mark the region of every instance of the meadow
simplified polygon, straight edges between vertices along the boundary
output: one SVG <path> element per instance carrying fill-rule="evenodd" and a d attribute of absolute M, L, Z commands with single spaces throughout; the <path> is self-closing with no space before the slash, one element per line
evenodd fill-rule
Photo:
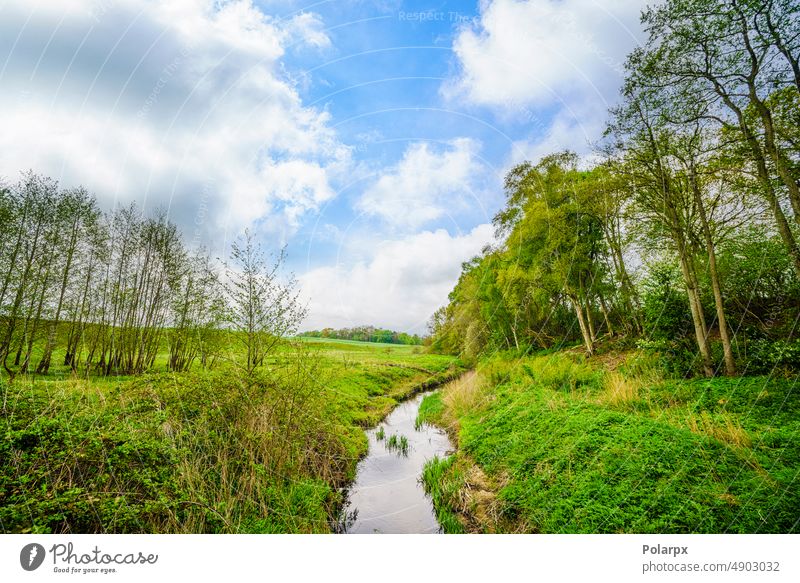
<path fill-rule="evenodd" d="M 211 370 L 196 365 L 187 372 L 168 371 L 168 350 L 163 349 L 148 372 L 134 376 L 78 376 L 68 367 L 54 365 L 47 375 L 27 375 L 1 380 L 4 400 L 0 429 L 0 531 L 8 533 L 250 533 L 329 532 L 336 529 L 345 486 L 353 479 L 357 461 L 366 453 L 367 441 L 362 429 L 375 424 L 402 399 L 457 375 L 462 369 L 456 358 L 424 353 L 420 347 L 314 339 L 291 339 L 278 347 L 255 372 L 249 373 L 240 365 L 241 354 L 228 354 Z M 63 362 L 63 354 L 54 353 L 53 363 Z"/>
<path fill-rule="evenodd" d="M 426 488 L 432 496 L 439 520 L 446 532 L 610 533 L 788 533 L 800 531 L 800 391 L 797 375 L 702 379 L 671 378 L 645 355 L 636 350 L 588 358 L 573 351 L 521 357 L 502 352 L 482 359 L 476 373 L 424 399 L 419 421 L 442 425 L 459 445 L 456 455 L 428 462 L 423 477 Z"/>

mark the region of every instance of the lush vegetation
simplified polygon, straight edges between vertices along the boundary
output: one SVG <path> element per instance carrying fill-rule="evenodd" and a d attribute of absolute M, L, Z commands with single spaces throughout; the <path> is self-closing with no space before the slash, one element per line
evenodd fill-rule
<path fill-rule="evenodd" d="M 362 428 L 377 423 L 401 398 L 455 377 L 464 362 L 479 369 L 423 402 L 419 421 L 446 426 L 460 446 L 455 457 L 430 462 L 423 477 L 446 531 L 603 532 L 793 532 L 798 530 L 800 451 L 797 439 L 800 295 L 800 69 L 800 6 L 794 1 L 667 0 L 642 14 L 648 41 L 628 58 L 621 100 L 589 162 L 562 151 L 514 167 L 505 178 L 506 204 L 493 218 L 498 240 L 466 264 L 448 302 L 431 319 L 430 355 L 422 350 L 420 337 L 367 326 L 294 335 L 306 314 L 292 276 L 282 272 L 284 253 L 268 256 L 249 232 L 235 242 L 226 262 L 189 243 L 163 212 L 147 216 L 134 205 L 103 213 L 92 195 L 30 172 L 0 190 L 0 432 L 0 529 L 7 532 L 326 532 L 335 527 L 341 494 L 367 444 Z M 409 449 L 405 436 L 380 434 L 387 448 L 401 455 Z"/>
<path fill-rule="evenodd" d="M 643 21 L 650 40 L 628 58 L 621 103 L 611 113 L 605 138 L 597 147 L 595 163 L 581 164 L 575 155 L 565 151 L 514 167 L 505 178 L 507 205 L 493 218 L 499 242 L 465 265 L 448 305 L 437 312 L 431 322 L 434 348 L 472 358 L 493 350 L 541 350 L 580 342 L 589 355 L 603 339 L 622 337 L 668 359 L 671 367 L 687 376 L 752 373 L 799 365 L 800 346 L 795 329 L 800 312 L 800 258 L 796 239 L 800 222 L 800 78 L 798 68 L 797 2 L 727 2 L 719 0 L 669 0 L 644 13 Z"/>
<path fill-rule="evenodd" d="M 291 338 L 306 313 L 291 275 L 283 274 L 284 252 L 268 257 L 251 233 L 233 242 L 229 261 L 213 260 L 205 250 L 193 248 L 165 215 L 144 216 L 134 205 L 102 213 L 94 197 L 82 189 L 62 189 L 52 180 L 29 172 L 16 184 L 0 190 L 0 390 L 3 394 L 0 421 L 0 530 L 9 532 L 326 532 L 336 528 L 342 488 L 350 481 L 367 444 L 363 428 L 379 422 L 402 398 L 452 378 L 460 369 L 455 357 L 424 354 L 412 336 L 392 334 L 387 338 L 404 344 L 368 344 L 331 339 Z M 395 437 L 397 451 L 408 451 L 406 438 Z"/>
<path fill-rule="evenodd" d="M 612 371 L 603 367 L 602 356 L 587 360 L 576 352 L 521 358 L 500 354 L 484 361 L 471 382 L 455 383 L 425 399 L 420 412 L 422 420 L 445 425 L 458 442 L 459 453 L 447 459 L 429 462 L 424 477 L 444 529 L 454 532 L 661 532 L 797 532 L 800 527 L 800 492 L 796 486 L 800 470 L 800 393 L 796 379 L 764 376 L 686 380 L 662 378 L 658 364 L 634 351 Z"/>
<path fill-rule="evenodd" d="M 175 224 L 162 213 L 147 217 L 133 205 L 102 214 L 94 197 L 82 189 L 62 189 L 51 179 L 27 172 L 12 188 L 0 188 L 0 360 L 8 378 L 31 373 L 46 375 L 54 365 L 53 354 L 60 351 L 60 361 L 78 375 L 140 374 L 152 368 L 163 345 L 168 345 L 168 369 L 187 372 L 194 363 L 210 370 L 223 358 L 233 362 L 232 353 L 242 351 L 247 355 L 240 364 L 251 374 L 284 336 L 294 333 L 306 310 L 298 301 L 294 279 L 281 273 L 284 253 L 268 259 L 251 232 L 233 243 L 229 263 L 219 263 L 202 249 L 192 250 Z"/>
<path fill-rule="evenodd" d="M 168 372 L 169 350 L 164 344 L 151 372 L 142 375 L 78 378 L 66 366 L 45 376 L 17 376 L 12 385 L 2 381 L 6 401 L 0 429 L 0 529 L 4 532 L 325 532 L 335 529 L 344 486 L 353 478 L 357 460 L 366 453 L 367 442 L 362 428 L 379 422 L 402 398 L 453 377 L 460 369 L 452 357 L 424 354 L 414 347 L 390 347 L 334 341 L 281 344 L 252 375 L 241 365 L 224 362 L 211 371 L 196 367 L 188 372 Z"/>
<path fill-rule="evenodd" d="M 357 327 L 340 329 L 326 328 L 320 330 L 306 331 L 299 334 L 302 336 L 309 337 L 339 339 L 368 342 L 410 345 L 420 345 L 424 342 L 418 334 L 410 335 L 404 332 L 398 332 L 390 330 L 377 328 L 370 326 L 359 326 Z"/>
<path fill-rule="evenodd" d="M 642 13 L 648 41 L 629 56 L 620 104 L 611 111 L 606 132 L 589 163 L 566 151 L 515 166 L 505 178 L 506 206 L 493 218 L 498 241 L 464 265 L 448 305 L 435 312 L 430 325 L 434 350 L 460 355 L 481 370 L 478 380 L 457 384 L 423 403 L 420 420 L 444 424 L 459 442 L 459 454 L 430 464 L 424 478 L 443 524 L 455 530 L 549 532 L 796 532 L 800 520 L 797 374 L 800 369 L 800 343 L 796 328 L 800 312 L 800 71 L 798 67 L 800 7 L 795 1 L 727 2 L 720 0 L 667 0 Z"/>

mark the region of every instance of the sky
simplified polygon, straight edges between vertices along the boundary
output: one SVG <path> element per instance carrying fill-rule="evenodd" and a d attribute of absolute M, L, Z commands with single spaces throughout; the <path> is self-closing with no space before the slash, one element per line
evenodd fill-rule
<path fill-rule="evenodd" d="M 224 259 L 232 241 L 249 228 L 269 252 L 287 247 L 287 269 L 295 275 L 310 313 L 301 328 L 344 327 L 367 324 L 422 334 L 433 311 L 446 303 L 463 264 L 493 240 L 492 218 L 504 203 L 503 177 L 515 164 L 568 148 L 586 157 L 600 137 L 608 108 L 617 101 L 625 57 L 644 38 L 638 20 L 644 0 L 498 0 L 462 1 L 344 0 L 297 2 L 290 0 L 0 0 L 0 179 L 11 184 L 27 169 L 56 178 L 63 187 L 82 185 L 94 193 L 104 210 L 135 201 L 145 210 L 165 209 L 194 246 L 203 246 Z"/>

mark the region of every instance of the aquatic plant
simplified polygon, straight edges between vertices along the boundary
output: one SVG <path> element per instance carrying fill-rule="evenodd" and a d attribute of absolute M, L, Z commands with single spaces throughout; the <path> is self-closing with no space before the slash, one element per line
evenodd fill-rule
<path fill-rule="evenodd" d="M 387 439 L 386 446 L 387 450 L 392 451 L 396 451 L 398 455 L 402 455 L 406 456 L 410 448 L 410 445 L 407 437 L 401 435 L 393 434 Z"/>

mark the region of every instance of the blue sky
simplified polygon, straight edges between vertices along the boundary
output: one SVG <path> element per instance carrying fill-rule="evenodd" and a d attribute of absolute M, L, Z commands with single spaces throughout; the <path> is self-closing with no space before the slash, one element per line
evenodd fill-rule
<path fill-rule="evenodd" d="M 58 178 L 64 186 L 83 184 L 95 193 L 105 209 L 134 200 L 146 209 L 165 207 L 191 240 L 224 257 L 231 240 L 250 227 L 270 250 L 288 245 L 289 266 L 299 279 L 311 313 L 304 327 L 370 324 L 420 332 L 434 309 L 445 303 L 463 263 L 492 240 L 491 217 L 503 205 L 502 178 L 512 164 L 567 147 L 590 156 L 590 142 L 599 138 L 607 109 L 617 98 L 624 58 L 641 36 L 637 19 L 644 2 L 629 0 L 492 0 L 452 2 L 335 0 L 330 2 L 171 0 L 0 1 L 0 123 L 0 176 L 10 183 L 27 168 Z"/>

